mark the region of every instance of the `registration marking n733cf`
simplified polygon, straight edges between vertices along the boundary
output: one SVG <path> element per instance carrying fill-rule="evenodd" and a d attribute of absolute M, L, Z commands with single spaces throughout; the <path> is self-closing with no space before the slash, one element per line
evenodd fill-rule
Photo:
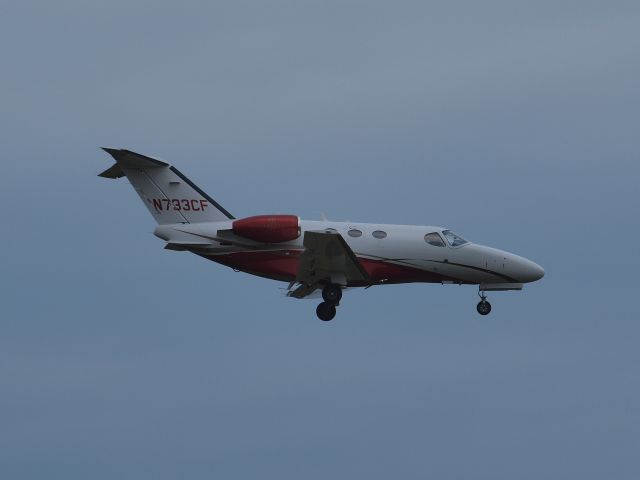
<path fill-rule="evenodd" d="M 208 206 L 208 201 L 204 199 L 179 199 L 155 198 L 151 200 L 156 211 L 204 211 Z"/>

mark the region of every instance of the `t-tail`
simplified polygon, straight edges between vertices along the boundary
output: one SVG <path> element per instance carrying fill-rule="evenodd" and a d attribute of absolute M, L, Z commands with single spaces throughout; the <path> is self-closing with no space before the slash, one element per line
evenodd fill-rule
<path fill-rule="evenodd" d="M 103 148 L 117 161 L 114 165 L 100 174 L 101 177 L 116 179 L 126 176 L 158 224 L 214 222 L 235 219 L 232 215 L 173 166 L 154 158 L 123 149 Z"/>

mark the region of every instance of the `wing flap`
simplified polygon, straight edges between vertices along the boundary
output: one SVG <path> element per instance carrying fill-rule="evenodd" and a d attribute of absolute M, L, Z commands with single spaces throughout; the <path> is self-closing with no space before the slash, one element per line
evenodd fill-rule
<path fill-rule="evenodd" d="M 299 299 L 307 295 L 317 288 L 321 283 L 329 282 L 345 286 L 351 282 L 368 282 L 370 277 L 342 236 L 338 232 L 308 231 L 304 235 L 303 244 L 305 249 L 300 256 L 296 281 L 303 285 L 314 288 L 309 293 L 300 287 L 291 294 Z"/>
<path fill-rule="evenodd" d="M 310 295 L 317 289 L 317 285 L 311 285 L 303 283 L 298 286 L 295 290 L 289 291 L 287 295 L 291 297 L 301 299 L 306 297 Z"/>

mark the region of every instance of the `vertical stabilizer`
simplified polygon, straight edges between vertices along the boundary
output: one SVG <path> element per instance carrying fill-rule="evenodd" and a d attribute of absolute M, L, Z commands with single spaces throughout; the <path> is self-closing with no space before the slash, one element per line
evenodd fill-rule
<path fill-rule="evenodd" d="M 127 150 L 119 149 L 103 148 L 115 159 L 117 163 L 99 175 L 103 177 L 115 179 L 126 176 L 158 224 L 212 222 L 233 219 L 233 216 L 174 167 L 162 161 Z"/>

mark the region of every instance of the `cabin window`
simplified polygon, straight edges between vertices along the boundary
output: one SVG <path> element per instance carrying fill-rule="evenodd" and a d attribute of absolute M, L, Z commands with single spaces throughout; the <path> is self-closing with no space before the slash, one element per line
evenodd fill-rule
<path fill-rule="evenodd" d="M 348 235 L 355 238 L 363 236 L 362 235 L 362 231 L 357 229 L 352 229 L 348 231 Z"/>
<path fill-rule="evenodd" d="M 451 230 L 443 230 L 442 233 L 451 247 L 455 247 L 463 245 L 467 243 L 469 243 L 465 239 L 452 232 Z"/>
<path fill-rule="evenodd" d="M 372 236 L 378 239 L 383 239 L 387 237 L 387 233 L 383 231 L 379 230 L 375 230 L 377 231 L 372 232 Z"/>
<path fill-rule="evenodd" d="M 442 239 L 438 233 L 432 232 L 434 233 L 430 233 L 426 234 L 424 238 L 426 242 L 430 245 L 438 247 L 444 247 L 445 245 L 444 241 Z"/>

